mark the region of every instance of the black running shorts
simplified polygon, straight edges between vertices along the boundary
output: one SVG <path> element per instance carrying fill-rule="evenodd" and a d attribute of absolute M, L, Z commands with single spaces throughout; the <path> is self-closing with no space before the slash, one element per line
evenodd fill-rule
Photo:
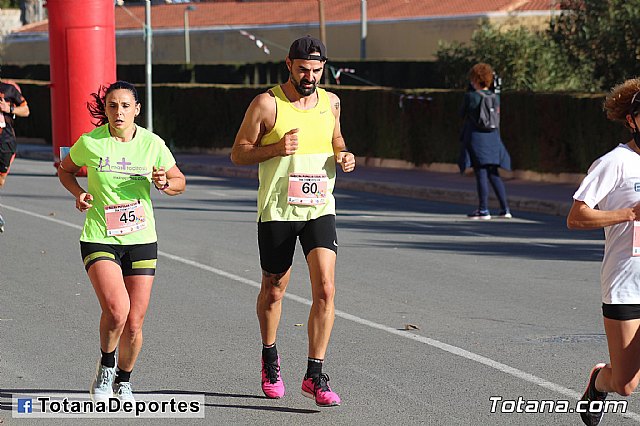
<path fill-rule="evenodd" d="M 605 318 L 622 321 L 627 320 L 640 319 L 640 304 L 607 304 L 603 303 L 602 306 L 603 315 Z"/>
<path fill-rule="evenodd" d="M 85 267 L 87 271 L 96 261 L 103 260 L 113 261 L 121 267 L 123 276 L 142 275 L 155 275 L 156 264 L 157 260 L 157 243 L 142 244 L 134 245 L 114 245 L 97 243 L 84 242 L 80 241 L 81 253 Z"/>
<path fill-rule="evenodd" d="M 296 241 L 299 238 L 305 257 L 315 248 L 327 248 L 337 253 L 337 239 L 335 215 L 326 215 L 307 221 L 280 221 L 258 222 L 258 241 L 261 267 L 264 271 L 275 274 L 286 272 L 292 264 Z"/>
<path fill-rule="evenodd" d="M 0 143 L 0 174 L 7 174 L 9 171 L 11 165 L 15 158 L 16 153 L 15 148 L 15 144 L 12 150 L 8 145 Z"/>

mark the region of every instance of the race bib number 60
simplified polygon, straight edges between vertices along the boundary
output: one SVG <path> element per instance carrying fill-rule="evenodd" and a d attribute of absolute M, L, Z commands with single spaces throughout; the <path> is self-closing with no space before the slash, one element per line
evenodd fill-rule
<path fill-rule="evenodd" d="M 326 203 L 328 180 L 327 174 L 305 174 L 293 173 L 289 175 L 288 196 L 288 203 L 299 205 L 321 205 Z"/>
<path fill-rule="evenodd" d="M 146 228 L 147 224 L 143 205 L 142 205 L 139 200 L 134 202 L 121 204 L 109 205 L 105 206 L 106 232 L 108 236 L 126 235 Z"/>

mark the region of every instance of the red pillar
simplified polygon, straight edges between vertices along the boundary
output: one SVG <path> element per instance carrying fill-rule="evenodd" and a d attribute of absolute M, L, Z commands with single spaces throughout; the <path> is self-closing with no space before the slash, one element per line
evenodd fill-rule
<path fill-rule="evenodd" d="M 91 100 L 90 94 L 96 92 L 101 85 L 110 84 L 116 80 L 115 23 L 115 6 L 113 0 L 47 0 L 49 23 L 52 125 L 54 166 L 60 163 L 60 147 L 70 147 L 84 133 L 93 129 L 92 119 L 85 105 Z"/>

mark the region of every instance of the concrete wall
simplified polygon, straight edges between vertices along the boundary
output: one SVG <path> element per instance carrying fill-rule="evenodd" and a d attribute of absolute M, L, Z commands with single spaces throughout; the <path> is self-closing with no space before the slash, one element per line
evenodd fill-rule
<path fill-rule="evenodd" d="M 0 12 L 0 36 L 3 36 L 19 28 L 22 24 L 20 17 L 21 13 L 19 9 L 2 9 Z"/>
<path fill-rule="evenodd" d="M 479 16 L 448 18 L 368 22 L 367 60 L 432 60 L 441 40 L 467 42 L 483 18 L 487 18 L 493 23 L 507 27 L 522 25 L 538 28 L 547 28 L 550 14 L 532 14 L 515 17 L 511 15 L 496 14 L 483 17 Z M 220 27 L 190 29 L 191 63 L 198 64 L 273 62 L 285 57 L 292 40 L 306 34 L 320 36 L 317 24 L 312 25 L 278 26 L 243 29 L 259 38 L 272 52 L 267 56 L 254 42 L 240 33 L 240 28 Z M 50 63 L 47 34 L 23 34 L 10 36 L 5 40 L 2 58 L 2 63 L 18 65 Z M 360 22 L 355 22 L 331 23 L 327 25 L 327 45 L 329 58 L 336 60 L 355 60 L 360 58 Z M 168 30 L 153 30 L 153 62 L 158 64 L 185 63 L 184 29 L 179 28 Z M 117 60 L 119 64 L 143 64 L 145 59 L 143 34 L 141 30 L 117 32 Z"/>

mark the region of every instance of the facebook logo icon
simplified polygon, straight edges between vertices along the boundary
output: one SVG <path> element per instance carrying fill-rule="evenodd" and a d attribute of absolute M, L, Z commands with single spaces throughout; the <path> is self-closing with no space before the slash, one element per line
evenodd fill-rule
<path fill-rule="evenodd" d="M 32 399 L 20 399 L 20 397 L 17 401 L 17 409 L 18 413 L 32 413 Z"/>

